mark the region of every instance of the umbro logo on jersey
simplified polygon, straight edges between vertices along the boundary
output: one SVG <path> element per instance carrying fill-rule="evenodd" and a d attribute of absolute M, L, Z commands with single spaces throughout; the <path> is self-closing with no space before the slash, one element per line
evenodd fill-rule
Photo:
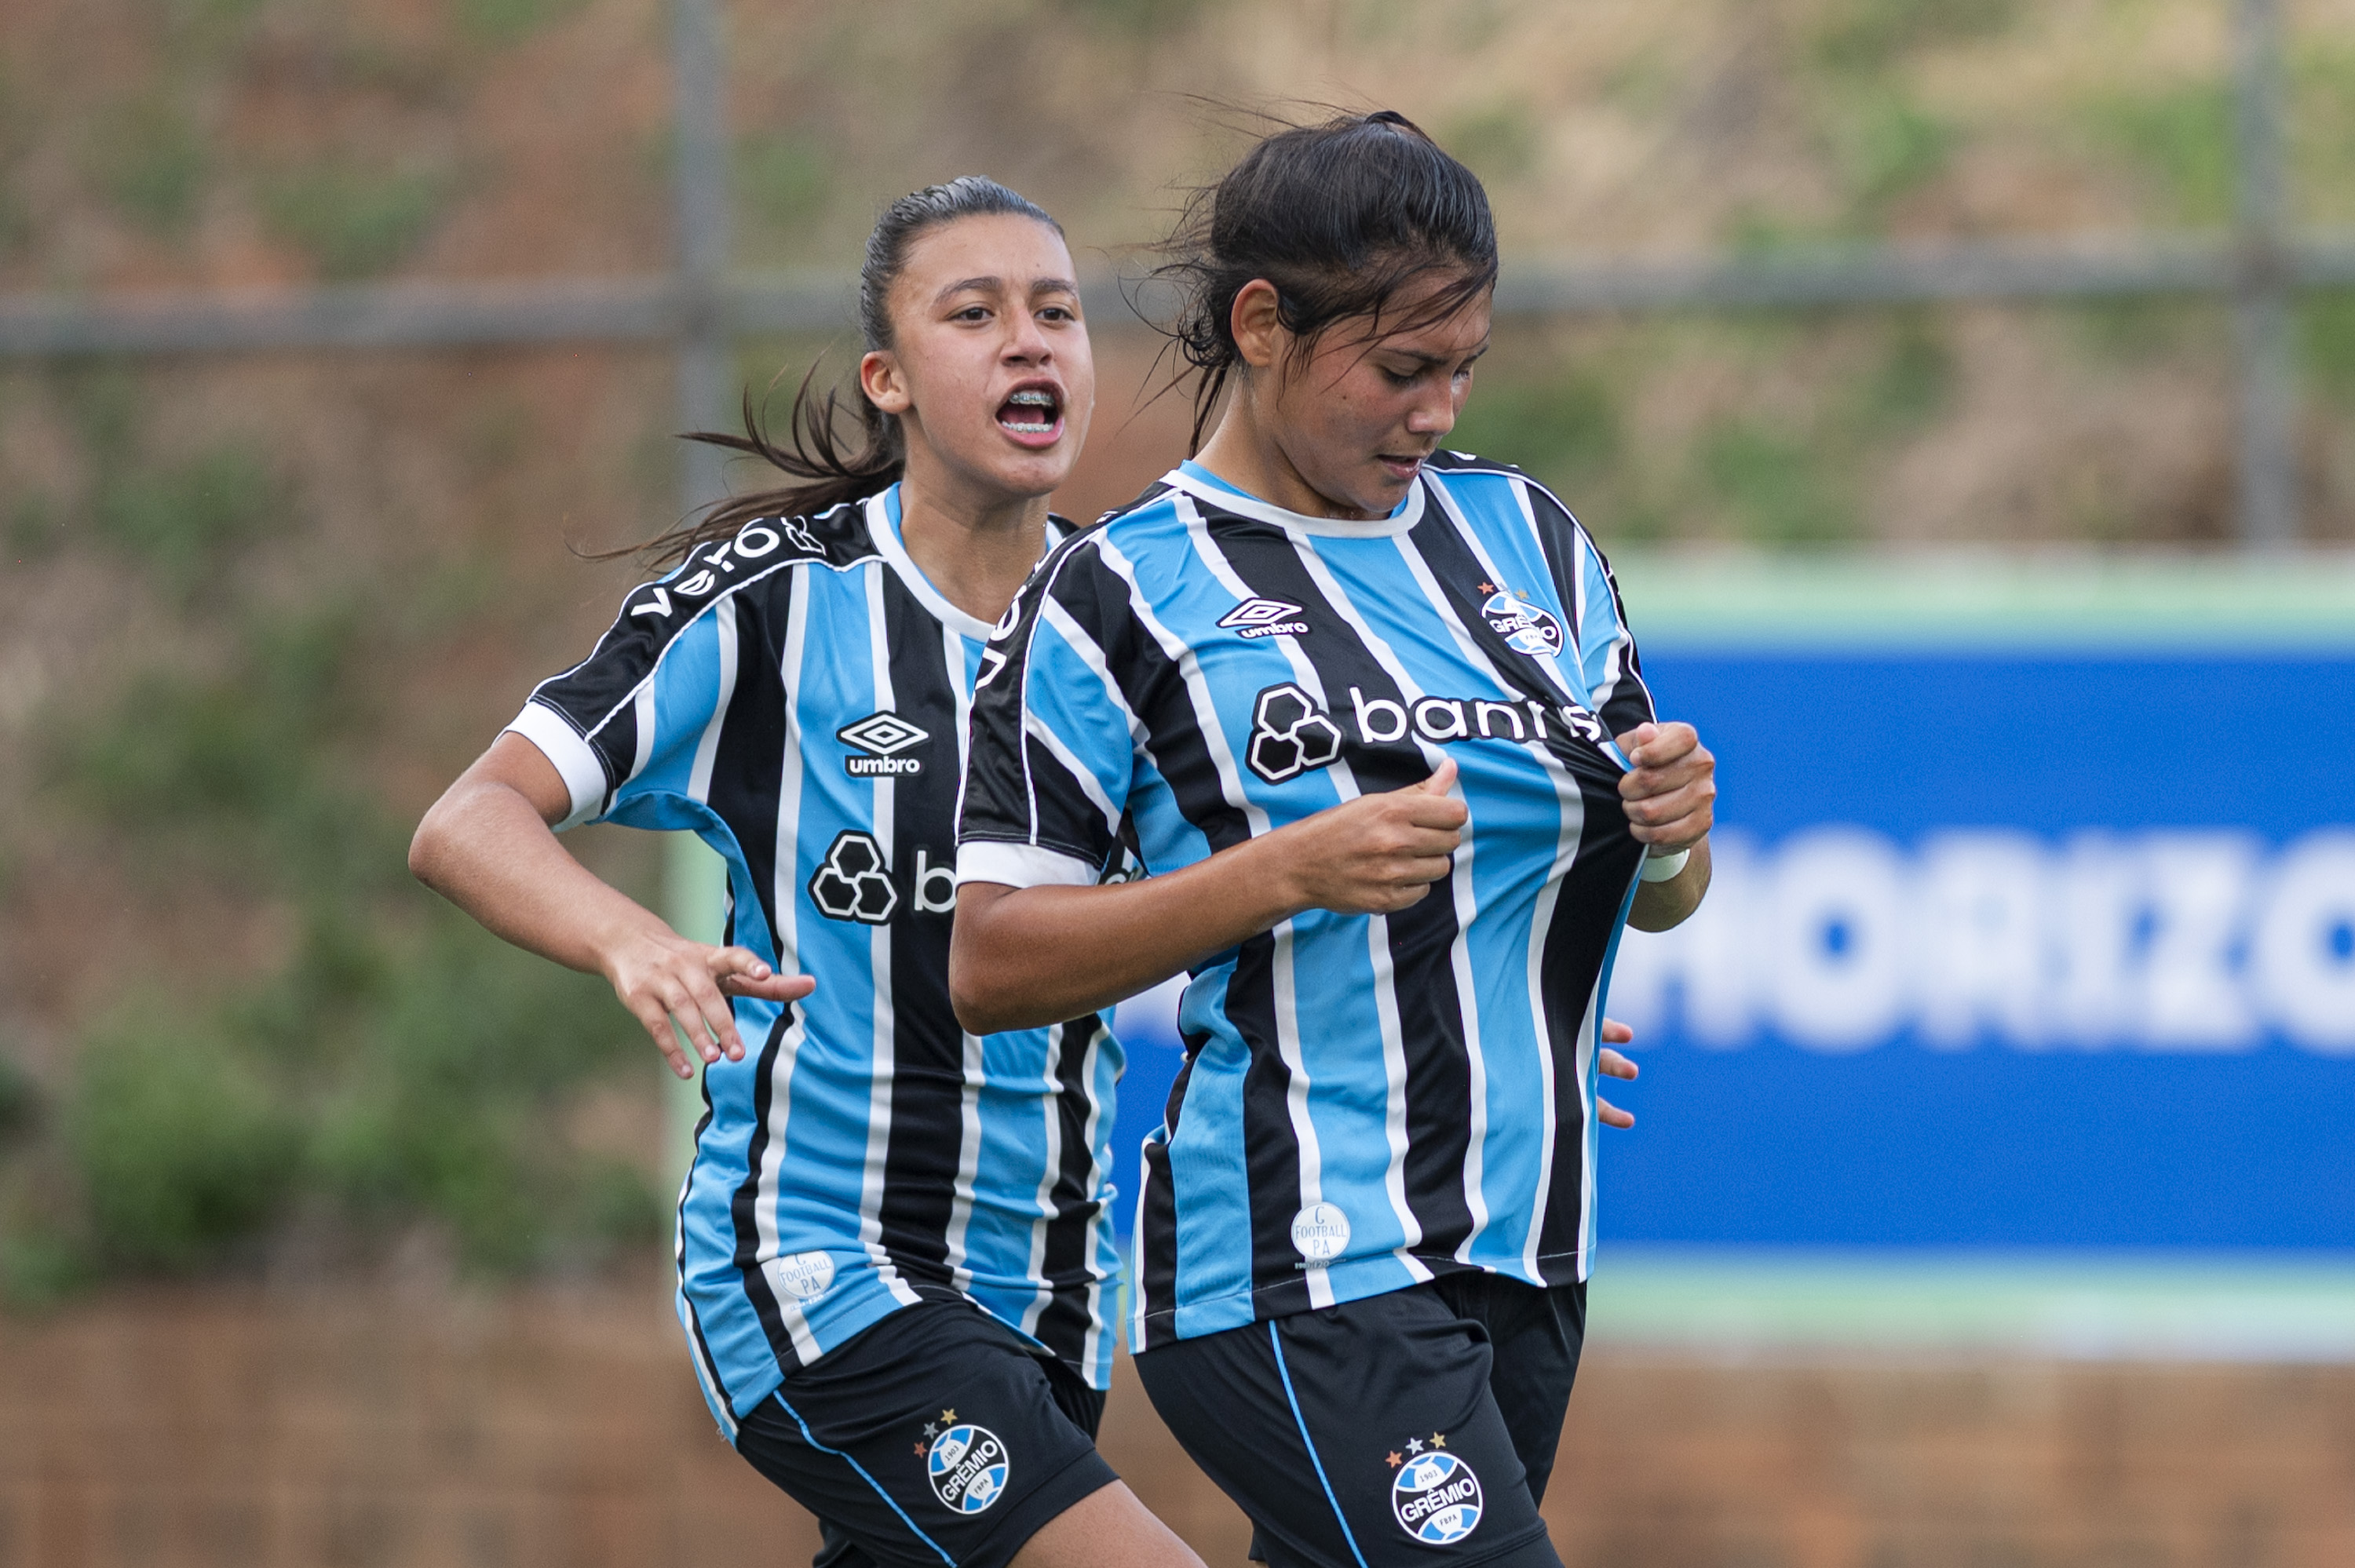
<path fill-rule="evenodd" d="M 845 758 L 846 771 L 853 777 L 909 776 L 922 772 L 922 758 L 898 755 L 930 739 L 930 733 L 887 710 L 883 710 L 837 730 L 837 738 L 867 754 Z"/>
<path fill-rule="evenodd" d="M 1535 657 L 1558 655 L 1563 647 L 1563 632 L 1559 620 L 1545 609 L 1508 589 L 1498 588 L 1483 603 L 1482 613 L 1488 625 L 1517 652 Z"/>
<path fill-rule="evenodd" d="M 1301 606 L 1273 599 L 1252 598 L 1238 605 L 1215 623 L 1220 628 L 1234 630 L 1244 639 L 1256 639 L 1280 634 L 1305 635 L 1310 629 L 1305 621 L 1294 619 L 1303 613 Z"/>

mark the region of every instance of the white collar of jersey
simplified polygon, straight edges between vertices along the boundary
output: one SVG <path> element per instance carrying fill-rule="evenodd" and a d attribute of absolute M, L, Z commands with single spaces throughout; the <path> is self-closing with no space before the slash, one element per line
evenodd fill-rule
<path fill-rule="evenodd" d="M 1303 534 L 1345 537 L 1387 537 L 1407 533 L 1418 523 L 1425 504 L 1421 473 L 1400 507 L 1386 517 L 1362 520 L 1319 517 L 1292 512 L 1254 497 L 1187 464 L 1167 472 L 1163 482 L 1222 509 Z"/>
<path fill-rule="evenodd" d="M 987 641 L 994 628 L 951 603 L 931 584 L 909 555 L 900 537 L 898 524 L 899 484 L 895 484 L 871 497 L 865 503 L 870 535 L 879 552 L 901 580 L 911 595 L 946 627 L 975 641 Z M 1050 525 L 1050 548 L 1055 541 Z"/>

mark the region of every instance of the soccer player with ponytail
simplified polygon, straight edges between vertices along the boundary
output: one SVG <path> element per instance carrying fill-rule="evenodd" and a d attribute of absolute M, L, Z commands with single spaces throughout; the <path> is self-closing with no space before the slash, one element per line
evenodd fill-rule
<path fill-rule="evenodd" d="M 1117 1256 L 1106 1212 L 1114 1088 L 1123 1065 L 1106 1003 L 987 1033 L 961 1031 L 946 997 L 955 821 L 968 709 L 990 630 L 1063 526 L 1046 508 L 1080 454 L 1094 398 L 1093 366 L 1062 231 L 1043 211 L 995 182 L 968 176 L 894 201 L 870 235 L 861 274 L 858 448 L 837 444 L 835 397 L 797 397 L 783 446 L 748 415 L 746 434 L 698 437 L 767 460 L 798 482 L 727 502 L 650 547 L 667 573 L 629 592 L 612 629 L 583 662 L 539 685 L 515 721 L 426 815 L 410 851 L 416 874 L 509 941 L 606 980 L 683 1077 L 702 1067 L 706 1111 L 678 1208 L 678 1311 L 712 1414 L 741 1454 L 821 1519 L 826 1564 L 1199 1565 L 1093 1450 L 1114 1351 Z M 729 863 L 726 945 L 695 943 L 587 871 L 559 844 L 556 831 L 594 820 L 697 833 Z M 1123 853 L 1109 847 L 1098 873 L 1125 875 Z"/>
<path fill-rule="evenodd" d="M 1188 1056 L 1146 1159 L 1135 1242 L 1131 1339 L 1147 1393 L 1188 1452 L 1254 1520 L 1260 1556 L 1273 1564 L 1558 1563 L 1539 1513 L 1582 1340 L 1598 1120 L 1623 1121 L 1595 1094 L 1609 1054 L 1601 1004 L 1621 928 L 1672 927 L 1698 906 L 1708 883 L 1714 763 L 1689 725 L 1658 722 L 1611 572 L 1564 504 L 1514 467 L 1443 449 L 1488 342 L 1497 238 L 1479 181 L 1401 116 L 1386 112 L 1280 131 L 1199 197 L 1178 238 L 1178 351 L 1199 375 L 1195 459 L 1049 557 L 984 655 L 962 826 L 951 993 L 968 1028 L 1010 1030 L 1073 1015 L 1188 970 L 1179 1017 Z M 1149 876 L 1104 886 L 1098 871 L 1120 842 L 1135 842 Z"/>

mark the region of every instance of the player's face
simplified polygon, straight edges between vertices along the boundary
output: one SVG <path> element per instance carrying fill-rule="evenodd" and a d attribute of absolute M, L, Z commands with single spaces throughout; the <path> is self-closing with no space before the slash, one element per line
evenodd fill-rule
<path fill-rule="evenodd" d="M 1083 445 L 1094 400 L 1094 370 L 1071 257 L 1061 237 L 1050 226 L 1017 214 L 961 218 L 925 231 L 915 239 L 889 299 L 895 339 L 893 349 L 867 355 L 860 370 L 869 397 L 903 420 L 914 465 L 929 456 L 962 482 L 1007 497 L 1042 497 L 1065 481 Z"/>
<path fill-rule="evenodd" d="M 1492 306 L 1485 293 L 1450 317 L 1407 333 L 1370 341 L 1363 324 L 1345 321 L 1326 331 L 1306 365 L 1286 370 L 1283 356 L 1274 403 L 1276 438 L 1292 467 L 1321 497 L 1366 517 L 1388 514 L 1404 499 L 1423 463 L 1453 428 L 1471 390 L 1474 364 L 1488 345 Z M 1443 275 L 1418 281 L 1384 313 L 1391 320 L 1412 319 L 1417 304 L 1446 288 L 1451 280 Z"/>

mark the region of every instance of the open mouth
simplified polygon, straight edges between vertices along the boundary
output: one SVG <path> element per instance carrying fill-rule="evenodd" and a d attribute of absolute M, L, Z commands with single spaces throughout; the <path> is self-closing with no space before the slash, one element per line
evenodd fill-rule
<path fill-rule="evenodd" d="M 1378 460 L 1384 469 L 1395 478 L 1401 481 L 1412 480 L 1429 453 L 1414 454 L 1378 454 Z"/>
<path fill-rule="evenodd" d="M 1060 436 L 1062 421 L 1059 395 L 1047 387 L 1026 387 L 1012 393 L 998 408 L 996 418 L 1001 429 L 1026 444 L 1048 444 Z"/>

